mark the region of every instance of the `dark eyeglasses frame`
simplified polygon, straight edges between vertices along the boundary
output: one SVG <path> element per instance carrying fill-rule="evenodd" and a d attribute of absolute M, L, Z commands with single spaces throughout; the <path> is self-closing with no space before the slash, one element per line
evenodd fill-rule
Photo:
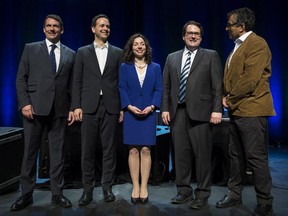
<path fill-rule="evenodd" d="M 230 28 L 238 24 L 239 23 L 227 23 L 226 26 L 228 28 Z"/>
<path fill-rule="evenodd" d="M 201 35 L 201 33 L 199 32 L 186 32 L 185 34 L 189 36 L 195 35 L 194 36 L 196 37 L 200 37 Z"/>

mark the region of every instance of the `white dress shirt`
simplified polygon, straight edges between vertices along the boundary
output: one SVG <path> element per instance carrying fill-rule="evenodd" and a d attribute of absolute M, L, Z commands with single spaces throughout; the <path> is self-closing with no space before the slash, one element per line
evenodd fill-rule
<path fill-rule="evenodd" d="M 108 42 L 106 42 L 101 48 L 94 40 L 94 45 L 95 51 L 98 61 L 100 69 L 101 75 L 103 75 L 104 69 L 106 63 L 108 51 Z M 102 89 L 100 91 L 100 95 L 102 95 L 103 94 Z"/>
<path fill-rule="evenodd" d="M 106 63 L 108 51 L 108 42 L 106 42 L 101 48 L 94 40 L 94 46 L 95 50 L 99 65 L 102 76 L 103 74 L 104 68 Z"/>

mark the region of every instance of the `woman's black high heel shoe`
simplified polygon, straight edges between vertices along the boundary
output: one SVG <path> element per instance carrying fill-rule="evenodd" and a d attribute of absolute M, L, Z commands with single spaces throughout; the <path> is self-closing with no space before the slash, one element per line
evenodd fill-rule
<path fill-rule="evenodd" d="M 145 198 L 139 198 L 139 203 L 142 204 L 146 204 L 147 203 L 149 199 L 148 196 Z"/>
<path fill-rule="evenodd" d="M 135 198 L 131 196 L 131 202 L 132 204 L 136 204 L 139 203 L 140 199 L 139 197 Z"/>

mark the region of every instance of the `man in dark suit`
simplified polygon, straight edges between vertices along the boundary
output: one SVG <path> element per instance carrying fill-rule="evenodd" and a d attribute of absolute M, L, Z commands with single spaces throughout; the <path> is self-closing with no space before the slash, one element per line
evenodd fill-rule
<path fill-rule="evenodd" d="M 187 202 L 193 198 L 193 188 L 190 186 L 192 169 L 191 162 L 195 158 L 196 170 L 197 187 L 194 191 L 195 197 L 190 204 L 190 207 L 194 209 L 200 209 L 208 207 L 208 199 L 211 193 L 211 185 L 210 181 L 211 175 L 211 159 L 212 145 L 211 124 L 217 124 L 221 122 L 222 116 L 222 108 L 221 99 L 223 88 L 222 80 L 223 76 L 221 61 L 216 51 L 201 48 L 200 45 L 203 34 L 203 28 L 200 23 L 193 21 L 189 21 L 183 26 L 182 36 L 185 43 L 185 48 L 168 55 L 164 69 L 163 82 L 162 118 L 164 123 L 171 126 L 171 132 L 175 155 L 175 163 L 177 194 L 171 201 L 174 204 L 179 204 Z"/>
<path fill-rule="evenodd" d="M 95 151 L 98 140 L 101 142 L 103 159 L 102 162 L 102 174 L 101 183 L 105 202 L 113 202 L 116 198 L 112 191 L 112 185 L 114 181 L 116 162 L 116 143 L 117 130 L 119 126 L 119 121 L 122 121 L 122 115 L 119 116 L 120 110 L 120 102 L 118 90 L 118 73 L 122 57 L 122 50 L 108 43 L 108 38 L 110 34 L 110 23 L 108 18 L 105 14 L 101 14 L 94 17 L 92 21 L 91 29 L 94 34 L 94 41 L 92 44 L 79 48 L 77 52 L 75 65 L 73 75 L 73 85 L 72 100 L 75 120 L 82 121 L 81 130 L 82 142 L 81 163 L 82 171 L 83 193 L 79 201 L 80 206 L 88 205 L 93 200 L 93 191 L 95 184 Z"/>
<path fill-rule="evenodd" d="M 242 204 L 242 198 L 243 182 L 247 165 L 252 170 L 257 202 L 253 215 L 272 215 L 273 196 L 271 194 L 272 181 L 269 168 L 268 159 L 267 137 L 268 117 L 276 115 L 274 108 L 272 94 L 270 90 L 269 81 L 271 74 L 271 61 L 272 57 L 271 52 L 267 43 L 264 39 L 252 31 L 255 24 L 255 15 L 253 11 L 248 8 L 241 8 L 230 11 L 227 15 L 228 21 L 226 28 L 229 38 L 235 41 L 235 47 L 227 59 L 224 71 L 224 87 L 225 97 L 223 97 L 223 106 L 228 109 L 230 118 L 230 134 L 229 151 L 231 166 L 228 184 L 229 191 L 224 197 L 216 203 L 216 207 L 221 208 L 225 208 L 237 205 Z"/>
<path fill-rule="evenodd" d="M 47 127 L 50 153 L 50 181 L 52 196 L 51 204 L 63 207 L 72 207 L 71 202 L 63 195 L 64 175 L 63 171 L 64 163 L 64 140 L 67 121 L 69 125 L 73 123 L 74 119 L 72 110 L 70 113 L 70 102 L 71 100 L 69 87 L 70 79 L 72 73 L 75 56 L 75 52 L 61 43 L 60 38 L 64 31 L 62 19 L 58 16 L 52 14 L 45 17 L 43 29 L 46 37 L 44 41 L 26 44 L 22 56 L 17 74 L 16 85 L 18 101 L 18 106 L 23 115 L 23 122 L 25 142 L 25 147 L 20 179 L 22 195 L 11 207 L 11 211 L 17 211 L 22 209 L 33 203 L 33 198 L 32 196 L 36 181 L 36 163 L 37 155 L 41 142 L 43 131 Z M 49 56 L 50 51 L 54 56 L 54 63 L 51 63 Z"/>

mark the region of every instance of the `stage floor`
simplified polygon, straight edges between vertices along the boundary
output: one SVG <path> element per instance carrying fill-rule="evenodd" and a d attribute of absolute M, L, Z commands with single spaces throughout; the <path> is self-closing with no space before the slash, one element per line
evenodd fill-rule
<path fill-rule="evenodd" d="M 237 207 L 233 207 L 225 209 L 219 209 L 215 207 L 215 203 L 224 196 L 227 191 L 226 186 L 212 186 L 212 193 L 209 199 L 209 209 L 197 210 L 190 209 L 187 204 L 175 205 L 170 203 L 170 199 L 176 195 L 176 188 L 174 182 L 172 180 L 156 185 L 149 185 L 149 202 L 145 205 L 134 205 L 130 203 L 131 189 L 132 187 L 130 183 L 117 184 L 113 186 L 113 191 L 117 198 L 115 202 L 111 203 L 103 203 L 102 190 L 99 186 L 94 189 L 94 199 L 87 207 L 78 207 L 78 200 L 82 193 L 82 189 L 64 189 L 64 195 L 71 200 L 73 207 L 68 209 L 64 209 L 50 206 L 51 194 L 49 190 L 35 190 L 33 197 L 34 197 L 34 204 L 19 212 L 11 212 L 10 207 L 15 200 L 21 195 L 20 191 L 14 191 L 0 195 L 0 216 L 24 215 L 35 216 L 59 216 L 76 216 L 81 215 L 86 216 L 90 215 L 105 216 L 176 216 L 194 215 L 201 216 L 211 215 L 228 216 L 244 216 L 251 215 L 256 205 L 256 199 L 253 185 L 246 186 L 243 191 L 243 205 Z M 287 203 L 288 193 L 288 149 L 285 145 L 281 147 L 270 147 L 269 159 L 269 163 L 273 180 L 272 196 L 274 195 L 273 216 L 284 216 L 288 215 L 288 207 Z M 191 183 L 191 187 L 195 188 L 195 183 Z"/>

